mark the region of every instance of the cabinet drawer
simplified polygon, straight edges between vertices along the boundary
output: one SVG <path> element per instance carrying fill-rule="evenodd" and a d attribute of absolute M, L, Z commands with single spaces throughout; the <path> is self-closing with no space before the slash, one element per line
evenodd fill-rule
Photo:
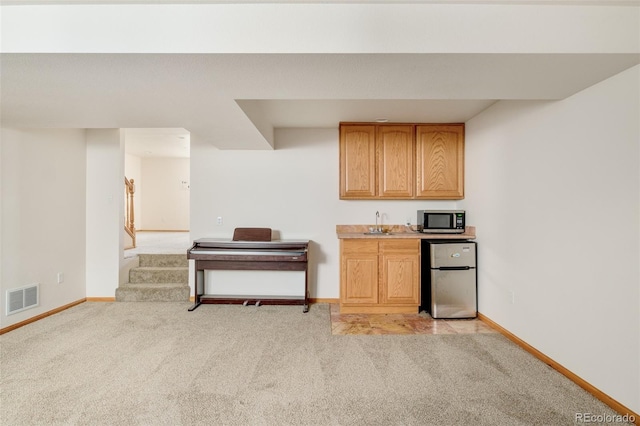
<path fill-rule="evenodd" d="M 343 239 L 341 241 L 343 254 L 378 254 L 378 241 L 371 239 Z"/>
<path fill-rule="evenodd" d="M 395 252 L 402 252 L 419 253 L 420 249 L 420 239 L 385 239 L 379 241 L 379 249 L 380 253 Z"/>

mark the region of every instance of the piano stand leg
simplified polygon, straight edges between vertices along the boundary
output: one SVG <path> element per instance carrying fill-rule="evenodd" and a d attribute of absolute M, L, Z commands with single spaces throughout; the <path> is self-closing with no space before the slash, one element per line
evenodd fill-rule
<path fill-rule="evenodd" d="M 303 307 L 303 313 L 307 313 L 309 310 L 309 306 L 306 302 Z"/>
<path fill-rule="evenodd" d="M 198 301 L 187 310 L 190 312 L 194 310 L 201 305 L 201 302 Z"/>

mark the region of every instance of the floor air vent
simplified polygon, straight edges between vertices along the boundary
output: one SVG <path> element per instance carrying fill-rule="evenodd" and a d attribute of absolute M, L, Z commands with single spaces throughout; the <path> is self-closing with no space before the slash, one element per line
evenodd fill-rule
<path fill-rule="evenodd" d="M 12 314 L 26 310 L 35 307 L 39 305 L 39 284 L 32 285 L 7 291 L 7 298 L 6 315 Z"/>

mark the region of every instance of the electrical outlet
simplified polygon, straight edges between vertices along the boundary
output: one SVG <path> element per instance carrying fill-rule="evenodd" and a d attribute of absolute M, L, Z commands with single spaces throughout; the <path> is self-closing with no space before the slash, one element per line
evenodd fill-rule
<path fill-rule="evenodd" d="M 221 217 L 217 217 L 217 218 L 216 222 L 218 226 L 223 225 L 223 218 Z"/>
<path fill-rule="evenodd" d="M 57 272 L 57 283 L 59 284 L 64 282 L 64 274 L 63 272 L 59 272 L 58 274 Z"/>
<path fill-rule="evenodd" d="M 405 222 L 407 226 L 410 226 L 411 224 L 411 217 L 407 217 L 406 220 L 406 222 Z"/>

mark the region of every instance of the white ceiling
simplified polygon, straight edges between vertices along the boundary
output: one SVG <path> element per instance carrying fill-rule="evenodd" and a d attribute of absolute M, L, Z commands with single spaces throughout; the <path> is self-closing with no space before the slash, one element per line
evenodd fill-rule
<path fill-rule="evenodd" d="M 392 122 L 465 122 L 499 100 L 556 100 L 563 99 L 639 63 L 638 53 L 616 53 L 615 44 L 590 49 L 583 35 L 590 34 L 589 43 L 596 43 L 603 38 L 588 32 L 594 25 L 601 25 L 591 6 L 580 8 L 586 20 L 565 44 L 545 44 L 557 32 L 565 30 L 562 22 L 553 22 L 555 30 L 547 34 L 536 24 L 527 30 L 545 36 L 544 49 L 532 44 L 509 52 L 509 41 L 492 38 L 496 53 L 441 53 L 436 45 L 426 48 L 427 53 L 366 53 L 384 34 L 375 30 L 375 20 L 346 34 L 368 34 L 354 53 L 172 53 L 170 45 L 165 53 L 100 53 L 99 47 L 87 54 L 82 45 L 74 47 L 76 53 L 38 53 L 39 42 L 46 43 L 54 36 L 68 36 L 79 30 L 58 33 L 55 25 L 48 29 L 50 36 L 32 39 L 33 46 L 22 53 L 19 41 L 34 31 L 20 32 L 21 26 L 12 23 L 13 38 L 8 39 L 3 29 L 3 46 L 18 46 L 1 56 L 0 117 L 4 127 L 47 128 L 127 128 L 127 145 L 139 155 L 161 155 L 184 156 L 185 142 L 211 144 L 221 149 L 271 149 L 275 146 L 274 129 L 285 127 L 314 127 L 337 128 L 340 121 L 373 121 L 382 117 Z M 557 2 L 531 0 L 514 2 L 520 4 L 638 4 L 638 1 L 574 0 Z M 155 1 L 132 1 L 33 0 L 25 3 L 69 4 L 98 3 L 159 3 Z M 266 28 L 250 27 L 252 40 L 267 32 L 275 40 L 273 50 L 281 49 L 284 35 Z M 458 46 L 475 33 L 473 27 L 464 32 L 449 31 L 444 39 Z M 463 3 L 514 4 L 505 1 L 416 0 L 408 3 Z M 395 28 L 394 40 L 413 47 L 413 36 Z M 205 22 L 195 23 L 189 38 L 209 29 Z M 72 38 L 57 40 L 62 49 L 68 44 L 75 45 Z M 464 20 L 483 30 L 482 23 L 465 16 Z M 412 31 L 423 34 L 421 22 L 413 22 Z M 545 8 L 545 14 L 534 18 L 540 20 L 556 16 Z M 288 3 L 284 1 L 254 0 L 245 3 Z M 224 36 L 238 35 L 230 25 Z M 366 0 L 362 3 L 390 3 L 386 0 Z M 170 147 L 172 152 L 161 154 L 160 146 Z M 518 34 L 521 45 L 531 38 Z M 99 31 L 92 35 L 97 43 L 102 35 Z M 318 47 L 311 42 L 306 48 L 311 52 Z M 565 46 L 576 46 L 567 53 L 561 53 Z M 357 39 L 351 38 L 348 49 L 352 49 Z M 227 0 L 206 3 L 240 3 Z M 565 7 L 563 16 L 573 16 Z M 159 43 L 157 31 L 152 41 Z M 32 15 L 23 16 L 26 24 Z M 314 35 L 308 31 L 306 42 Z M 12 16 L 21 16 L 15 8 Z M 528 19 L 519 11 L 519 19 Z M 186 0 L 174 3 L 192 3 Z"/>
<path fill-rule="evenodd" d="M 325 3 L 330 4 L 353 3 L 353 0 L 3 0 L 3 3 L 9 5 L 35 5 L 68 4 L 74 5 L 91 4 L 190 4 L 198 3 L 201 4 L 222 4 L 226 3 L 233 4 L 246 3 L 250 4 L 271 3 Z M 553 4 L 560 5 L 636 5 L 640 2 L 637 0 L 395 0 L 396 3 L 452 4 L 510 4 L 543 5 Z M 360 0 L 361 3 L 388 3 L 390 0 Z"/>
<path fill-rule="evenodd" d="M 2 54 L 2 125 L 11 127 L 108 128 L 184 128 L 196 138 L 224 149 L 270 149 L 275 127 L 337 127 L 340 121 L 371 121 L 381 118 L 402 122 L 465 122 L 497 100 L 551 100 L 564 98 L 639 63 L 639 55 L 629 54 L 260 54 Z"/>

